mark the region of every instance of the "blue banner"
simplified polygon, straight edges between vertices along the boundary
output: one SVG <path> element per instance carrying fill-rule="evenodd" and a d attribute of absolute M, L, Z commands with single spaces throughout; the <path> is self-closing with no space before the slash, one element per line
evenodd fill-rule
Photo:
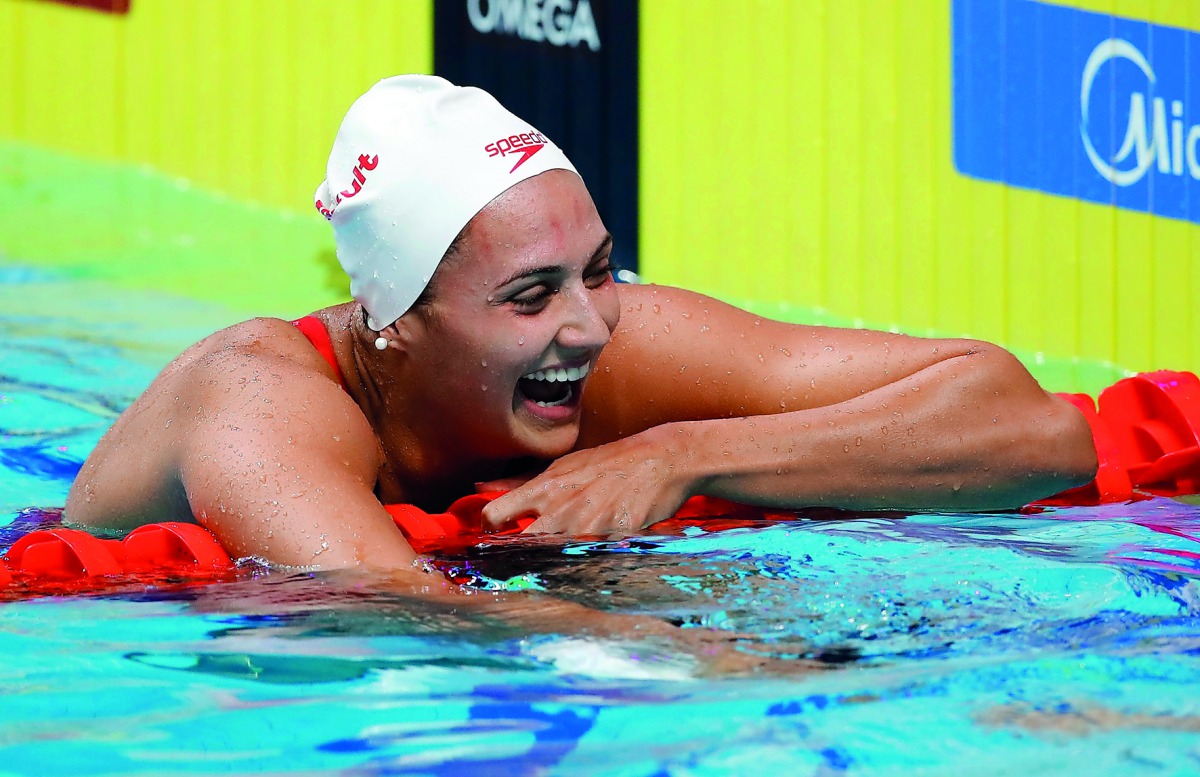
<path fill-rule="evenodd" d="M 954 0 L 952 8 L 954 162 L 964 175 L 1025 188 L 1200 223 L 1200 33 L 1028 0 Z"/>

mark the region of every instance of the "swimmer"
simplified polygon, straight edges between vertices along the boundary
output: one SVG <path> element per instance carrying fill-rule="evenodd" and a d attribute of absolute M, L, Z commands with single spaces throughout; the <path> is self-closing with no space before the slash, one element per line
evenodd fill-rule
<path fill-rule="evenodd" d="M 67 521 L 89 527 L 123 529 L 164 520 L 191 520 L 210 530 L 233 554 L 310 568 L 411 569 L 416 556 L 383 506 L 406 502 L 434 511 L 475 490 L 510 490 L 485 508 L 484 519 L 497 529 L 536 515 L 527 531 L 571 536 L 632 534 L 670 515 L 691 495 L 708 495 L 765 506 L 962 511 L 1011 509 L 1091 480 L 1098 466 L 1088 426 L 1075 408 L 1042 390 L 1014 356 L 989 343 L 778 323 L 683 289 L 613 282 L 612 241 L 582 179 L 559 148 L 484 92 L 427 76 L 401 76 L 379 82 L 350 108 L 335 141 L 315 207 L 330 220 L 354 301 L 318 311 L 299 325 L 276 319 L 252 319 L 209 336 L 173 361 L 111 427 L 84 464 L 65 505 Z"/>

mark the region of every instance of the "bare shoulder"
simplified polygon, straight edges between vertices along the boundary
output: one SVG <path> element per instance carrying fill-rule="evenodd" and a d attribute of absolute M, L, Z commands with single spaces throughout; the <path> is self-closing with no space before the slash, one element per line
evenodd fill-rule
<path fill-rule="evenodd" d="M 670 335 L 678 328 L 685 337 L 704 335 L 706 341 L 761 343 L 777 341 L 791 352 L 795 347 L 805 352 L 823 353 L 844 348 L 893 353 L 940 352 L 947 348 L 969 349 L 983 344 L 973 340 L 949 338 L 923 338 L 876 330 L 789 323 L 767 318 L 698 292 L 671 286 L 647 284 L 621 285 L 622 316 L 614 341 L 630 346 L 655 343 L 660 333 Z"/>
<path fill-rule="evenodd" d="M 881 331 L 792 324 L 766 318 L 698 293 L 670 286 L 630 285 L 621 287 L 621 319 L 585 395 L 585 418 L 581 445 L 598 444 L 667 422 L 776 413 L 831 405 L 867 392 L 950 357 L 993 346 L 969 340 L 919 338 Z"/>
<path fill-rule="evenodd" d="M 305 426 L 333 424 L 334 431 L 340 430 L 370 433 L 369 425 L 355 403 L 341 388 L 330 365 L 289 322 L 266 318 L 251 320 L 214 334 L 183 354 L 159 376 L 163 386 L 152 385 L 146 394 L 160 399 L 168 388 L 177 392 L 171 398 L 183 423 L 185 431 L 210 431 L 230 418 L 254 421 L 259 428 L 276 429 L 298 420 Z"/>
<path fill-rule="evenodd" d="M 72 488 L 67 505 L 67 518 L 75 523 L 126 528 L 157 520 L 192 520 L 192 511 L 184 484 L 186 468 L 222 455 L 244 458 L 273 444 L 282 456 L 318 455 L 326 436 L 331 445 L 341 436 L 359 443 L 368 454 L 361 466 L 370 468 L 377 446 L 368 421 L 334 380 L 331 368 L 290 323 L 276 319 L 253 319 L 219 331 L 187 349 L 167 366 L 138 399 L 120 416 L 89 457 Z"/>

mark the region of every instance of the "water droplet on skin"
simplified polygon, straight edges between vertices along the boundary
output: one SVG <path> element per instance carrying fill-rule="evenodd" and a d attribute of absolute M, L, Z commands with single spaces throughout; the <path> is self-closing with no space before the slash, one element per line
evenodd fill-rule
<path fill-rule="evenodd" d="M 525 338 L 526 337 L 522 336 L 518 338 L 517 344 L 519 345 L 523 345 L 525 341 Z"/>

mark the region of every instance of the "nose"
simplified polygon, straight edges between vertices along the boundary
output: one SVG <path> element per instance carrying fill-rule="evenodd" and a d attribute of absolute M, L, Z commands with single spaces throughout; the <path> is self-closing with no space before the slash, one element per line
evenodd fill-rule
<path fill-rule="evenodd" d="M 559 345 L 565 348 L 584 350 L 593 350 L 601 348 L 610 340 L 612 329 L 605 315 L 606 294 L 611 292 L 603 289 L 590 289 L 581 283 L 564 290 L 563 298 L 569 309 L 556 339 Z"/>

